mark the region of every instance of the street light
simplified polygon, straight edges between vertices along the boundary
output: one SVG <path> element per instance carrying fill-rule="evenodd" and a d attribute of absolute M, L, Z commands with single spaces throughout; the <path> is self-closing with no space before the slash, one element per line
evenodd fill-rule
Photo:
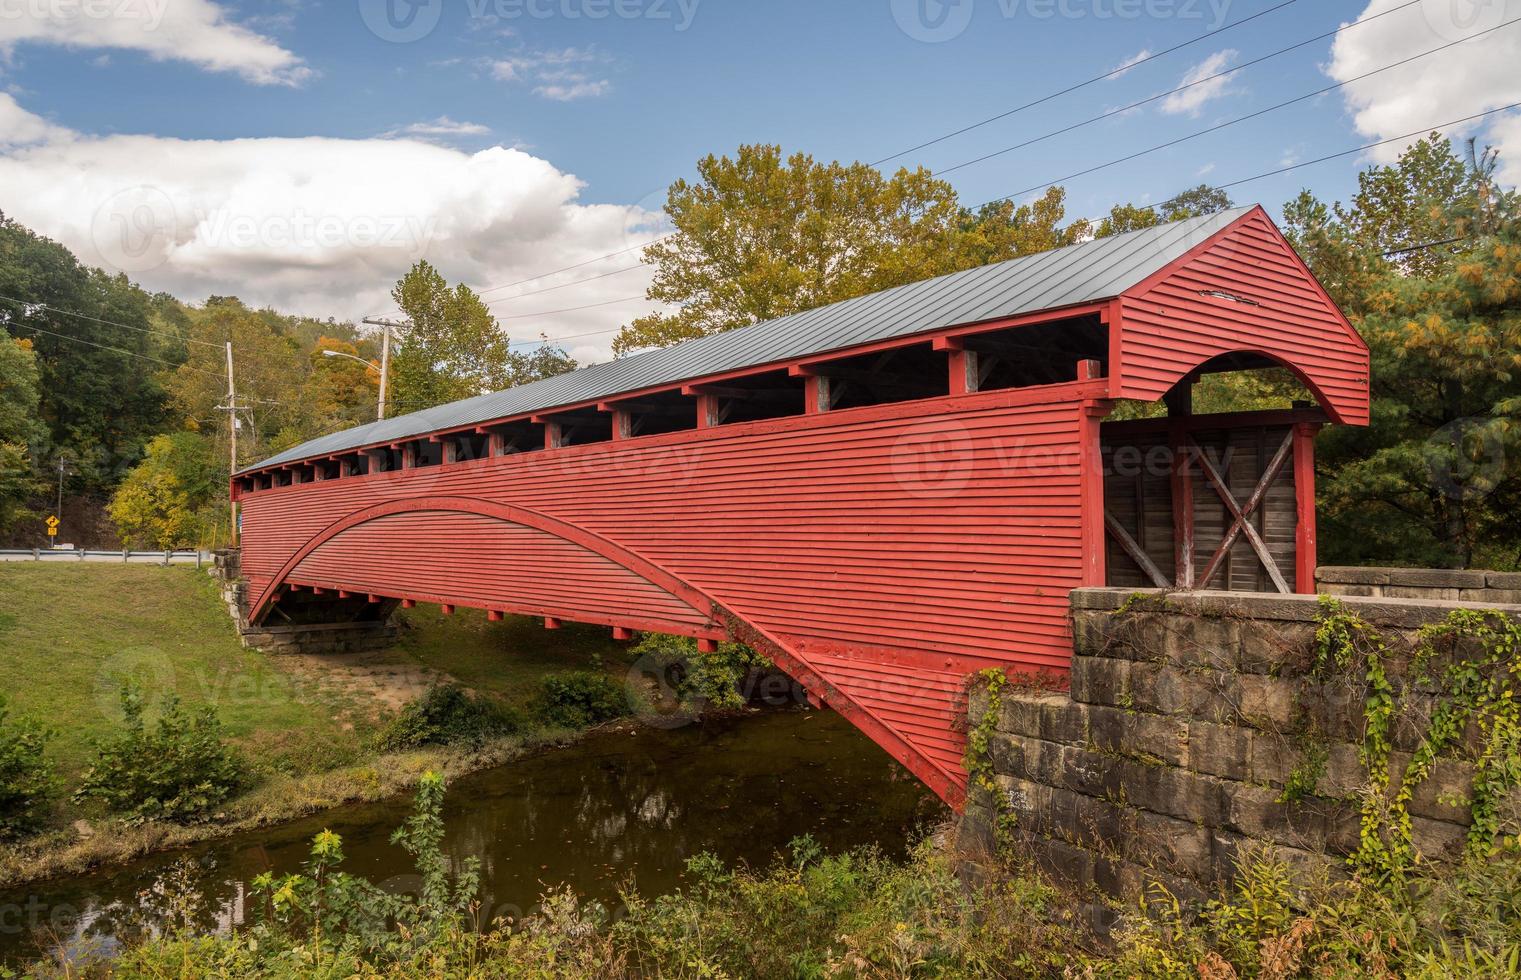
<path fill-rule="evenodd" d="M 385 406 L 386 388 L 385 365 L 380 368 L 380 379 L 377 408 L 377 419 L 382 421 L 385 417 Z M 323 349 L 322 354 L 328 357 L 341 357 L 356 361 L 371 369 L 376 368 L 373 363 L 360 357 L 337 350 Z"/>

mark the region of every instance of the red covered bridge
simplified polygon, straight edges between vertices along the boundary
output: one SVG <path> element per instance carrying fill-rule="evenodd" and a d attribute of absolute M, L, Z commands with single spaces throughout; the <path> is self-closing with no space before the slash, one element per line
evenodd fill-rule
<path fill-rule="evenodd" d="M 1064 673 L 1071 653 L 1067 592 L 1090 584 L 1312 591 L 1314 563 L 1313 435 L 1323 422 L 1367 423 L 1368 350 L 1264 212 L 1255 207 L 1192 219 L 934 279 L 313 440 L 234 475 L 232 494 L 243 507 L 243 558 L 252 622 L 386 618 L 399 603 L 461 607 L 607 625 L 623 638 L 644 630 L 750 642 L 956 805 L 964 794 L 963 736 L 956 731 L 968 676 L 984 668 Z M 1315 399 L 1280 411 L 1194 415 L 1188 392 L 1202 373 L 1286 366 Z M 1167 404 L 1165 417 L 1125 405 L 1131 421 L 1105 421 L 1125 399 Z"/>

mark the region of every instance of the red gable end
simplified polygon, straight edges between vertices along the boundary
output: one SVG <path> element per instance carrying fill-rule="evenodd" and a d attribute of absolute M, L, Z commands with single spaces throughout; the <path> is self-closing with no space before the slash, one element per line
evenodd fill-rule
<path fill-rule="evenodd" d="M 1122 318 L 1116 341 L 1119 367 L 1112 388 L 1115 397 L 1155 400 L 1196 367 L 1216 356 L 1236 352 L 1257 352 L 1268 356 L 1295 371 L 1334 421 L 1350 424 L 1367 424 L 1369 356 L 1366 346 L 1265 212 L 1259 206 L 1164 269 L 1126 292 L 1121 298 Z"/>

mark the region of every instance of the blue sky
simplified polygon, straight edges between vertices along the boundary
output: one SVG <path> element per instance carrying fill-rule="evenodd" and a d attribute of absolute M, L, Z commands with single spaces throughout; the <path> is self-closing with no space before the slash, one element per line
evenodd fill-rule
<path fill-rule="evenodd" d="M 667 185 L 703 155 L 762 140 L 827 159 L 878 159 L 1265 10 L 1271 12 L 1107 80 L 895 160 L 889 166 L 923 164 L 937 171 L 1214 73 L 1406 2 L 1263 0 L 681 0 L 360 0 L 323 4 L 284 0 L 97 0 L 110 16 L 85 17 L 72 0 L 0 0 L 0 40 L 0 88 L 11 100 L 1 111 L 0 208 L 109 266 L 110 248 L 101 246 L 102 213 L 150 192 L 175 219 L 153 261 L 116 262 L 138 278 L 193 299 L 228 288 L 259 301 L 348 317 L 382 307 L 388 276 L 421 253 L 476 286 L 506 284 L 638 242 L 634 208 L 657 209 Z M 1500 28 L 1447 52 L 1160 152 L 1067 182 L 1071 216 L 1101 214 L 1114 202 L 1154 202 L 1202 181 L 1225 182 L 1515 101 L 1518 26 Z M 1335 51 L 1329 38 L 1191 90 L 1189 103 L 1162 102 L 948 174 L 965 202 L 977 204 L 1179 137 L 1521 17 L 1517 0 L 1425 0 L 1343 33 Z M 576 277 L 622 267 L 612 261 L 505 292 L 499 312 L 554 335 L 583 334 L 650 308 L 624 299 L 643 290 L 639 271 L 577 287 Z M 1304 186 L 1327 198 L 1346 197 L 1365 158 L 1347 158 L 1239 187 L 1234 197 L 1277 209 Z M 430 226 L 407 247 L 380 252 L 351 233 L 355 215 L 382 216 L 395 200 Z M 349 228 L 332 243 L 301 233 L 272 243 L 268 223 L 307 208 Z M 206 239 L 206 216 L 253 215 L 254 240 Z M 1514 114 L 1492 117 L 1477 127 L 1502 147 Z M 86 176 L 65 196 L 55 186 L 72 172 Z M 559 285 L 539 302 L 506 298 Z M 604 305 L 564 316 L 552 311 L 585 302 Z M 597 339 L 581 341 L 583 357 L 606 347 Z"/>

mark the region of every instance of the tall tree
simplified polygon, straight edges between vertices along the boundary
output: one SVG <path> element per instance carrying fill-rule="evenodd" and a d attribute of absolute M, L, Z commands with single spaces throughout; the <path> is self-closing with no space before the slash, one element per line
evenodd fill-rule
<path fill-rule="evenodd" d="M 4 531 L 29 512 L 28 503 L 40 489 L 33 449 L 44 440 L 45 430 L 38 417 L 40 398 L 40 375 L 30 341 L 0 337 L 0 531 Z"/>
<path fill-rule="evenodd" d="M 211 297 L 202 310 L 194 311 L 188 338 L 188 360 L 169 376 L 168 387 L 184 428 L 207 435 L 223 460 L 227 457 L 226 367 L 224 343 L 231 342 L 234 350 L 234 373 L 242 426 L 239 439 L 240 463 L 259 458 L 320 431 L 320 421 L 312 407 L 313 394 L 307 383 L 311 365 L 297 341 L 288 334 L 288 321 L 271 311 L 254 311 L 234 297 Z"/>
<path fill-rule="evenodd" d="M 177 353 L 170 337 L 160 331 L 154 299 L 126 279 L 82 266 L 65 247 L 34 233 L 0 214 L 0 308 L 10 315 L 5 327 L 12 336 L 30 340 L 36 352 L 42 392 L 38 413 L 46 428 L 46 444 L 37 448 L 40 455 L 69 457 L 75 489 L 91 493 L 108 488 L 139 455 L 144 442 L 166 422 L 166 404 L 152 360 L 174 361 Z"/>
<path fill-rule="evenodd" d="M 1320 486 L 1323 503 L 1323 548 L 1332 560 L 1404 562 L 1464 566 L 1478 562 L 1515 568 L 1521 558 L 1521 359 L 1521 218 L 1515 193 L 1495 186 L 1493 155 L 1459 157 L 1446 139 L 1434 135 L 1409 148 L 1395 164 L 1365 171 L 1352 203 L 1327 207 L 1306 192 L 1285 208 L 1289 235 L 1365 338 L 1372 353 L 1373 419 L 1369 429 L 1332 429 L 1321 439 Z"/>
<path fill-rule="evenodd" d="M 612 344 L 616 355 L 714 333 L 1075 240 L 1084 229 L 1060 229 L 1063 193 L 1055 188 L 1032 205 L 995 204 L 974 212 L 960 206 L 952 186 L 923 169 L 903 169 L 890 176 L 862 163 L 820 162 L 801 152 L 785 158 L 779 146 L 745 145 L 733 157 L 709 155 L 697 163 L 697 181 L 678 180 L 670 187 L 665 211 L 676 231 L 645 249 L 643 259 L 656 267 L 648 298 L 680 306 L 677 311 L 641 317 L 624 328 Z"/>
<path fill-rule="evenodd" d="M 210 547 L 226 539 L 225 465 L 215 453 L 211 441 L 191 431 L 156 436 L 147 446 L 144 460 L 129 472 L 112 497 L 108 510 L 123 542 L 130 547 L 159 549 Z"/>
<path fill-rule="evenodd" d="M 1155 206 L 1139 206 L 1131 204 L 1115 205 L 1093 232 L 1097 238 L 1143 229 L 1174 221 L 1211 214 L 1234 207 L 1234 203 L 1226 191 L 1202 183 Z"/>
<path fill-rule="evenodd" d="M 562 349 L 546 344 L 530 355 L 512 351 L 508 337 L 479 296 L 462 283 L 451 287 L 437 269 L 422 259 L 398 282 L 391 295 L 410 323 L 399 339 L 391 361 L 388 397 L 390 413 L 401 414 L 510 387 L 576 368 L 576 363 Z"/>

